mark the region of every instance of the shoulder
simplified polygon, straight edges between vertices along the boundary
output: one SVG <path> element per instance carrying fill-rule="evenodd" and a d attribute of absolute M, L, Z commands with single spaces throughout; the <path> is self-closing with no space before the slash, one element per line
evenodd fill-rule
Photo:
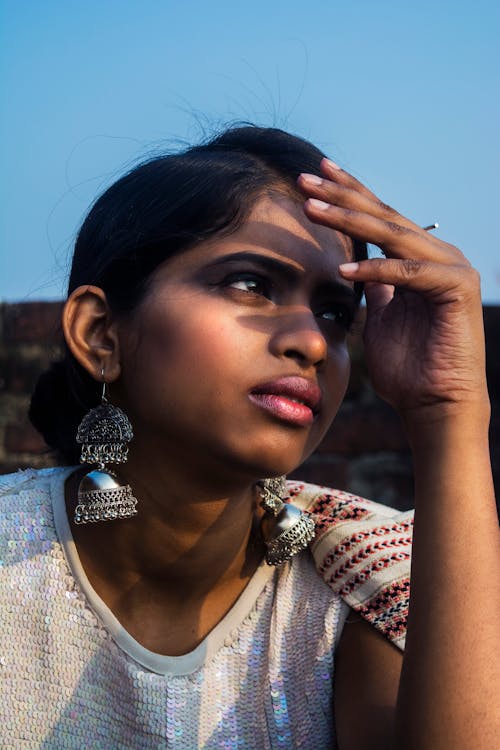
<path fill-rule="evenodd" d="M 312 550 L 319 553 L 326 545 L 330 547 L 332 543 L 355 535 L 351 541 L 361 541 L 361 537 L 365 540 L 372 536 L 377 538 L 390 535 L 392 531 L 395 535 L 410 534 L 413 524 L 413 511 L 400 511 L 396 509 L 342 490 L 290 480 L 287 484 L 289 493 L 289 501 L 314 516 L 316 532 Z"/>
<path fill-rule="evenodd" d="M 55 483 L 63 483 L 70 470 L 66 466 L 46 469 L 27 469 L 5 475 L 0 476 L 0 512 L 2 517 L 30 506 L 45 505 L 50 499 L 51 490 Z"/>
<path fill-rule="evenodd" d="M 37 497 L 42 502 L 47 501 L 50 493 L 50 479 L 55 470 L 51 469 L 40 470 L 26 469 L 13 473 L 0 476 L 0 513 L 4 522 L 13 514 L 28 510 L 28 506 L 37 504 Z"/>
<path fill-rule="evenodd" d="M 391 507 L 343 490 L 304 482 L 297 480 L 288 480 L 287 485 L 290 501 L 303 509 L 315 514 L 319 521 L 328 517 L 336 519 L 340 522 L 349 518 L 358 519 L 370 517 L 389 518 L 401 515 L 400 511 Z"/>
<path fill-rule="evenodd" d="M 413 511 L 403 512 L 346 492 L 324 487 L 291 482 L 290 487 L 290 500 L 314 516 L 316 532 L 311 548 L 317 572 L 328 586 L 342 597 L 345 603 L 354 610 L 400 649 L 404 647 L 410 588 L 410 570 L 413 518 Z"/>
<path fill-rule="evenodd" d="M 39 470 L 29 469 L 6 475 L 0 476 L 0 545 L 2 549 L 4 561 L 34 550 L 45 540 L 54 539 L 55 535 L 51 498 L 54 487 L 63 487 L 65 478 L 70 470 L 65 467 Z"/>
<path fill-rule="evenodd" d="M 0 475 L 0 497 L 15 495 L 26 489 L 32 489 L 38 487 L 42 488 L 49 484 L 51 477 L 65 470 L 61 467 L 56 468 L 40 469 L 34 469 L 30 468 L 7 474 Z"/>
<path fill-rule="evenodd" d="M 63 484 L 64 470 L 53 469 L 37 471 L 29 469 L 0 477 L 0 608 L 4 614 L 3 631 L 2 636 L 13 637 L 17 633 L 32 627 L 27 620 L 41 622 L 40 618 L 46 611 L 51 596 L 46 597 L 46 592 L 54 590 L 54 583 L 59 576 L 58 569 L 62 554 L 55 529 L 50 486 L 57 480 Z"/>
<path fill-rule="evenodd" d="M 59 466 L 50 468 L 36 469 L 32 468 L 22 469 L 12 473 L 0 475 L 0 497 L 11 494 L 17 494 L 25 490 L 49 488 L 52 483 L 57 480 L 64 481 L 69 474 L 76 469 L 72 466 Z"/>

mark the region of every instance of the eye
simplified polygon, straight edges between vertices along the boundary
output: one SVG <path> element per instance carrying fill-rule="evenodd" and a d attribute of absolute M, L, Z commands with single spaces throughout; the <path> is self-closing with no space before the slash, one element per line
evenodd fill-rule
<path fill-rule="evenodd" d="M 344 304 L 339 303 L 335 303 L 324 307 L 316 312 L 316 316 L 326 321 L 335 323 L 346 330 L 349 330 L 353 322 L 354 314 L 350 307 Z"/>
<path fill-rule="evenodd" d="M 238 290 L 249 294 L 258 295 L 269 297 L 271 290 L 271 286 L 268 280 L 255 273 L 245 273 L 233 274 L 225 280 L 224 285 L 226 288 Z"/>

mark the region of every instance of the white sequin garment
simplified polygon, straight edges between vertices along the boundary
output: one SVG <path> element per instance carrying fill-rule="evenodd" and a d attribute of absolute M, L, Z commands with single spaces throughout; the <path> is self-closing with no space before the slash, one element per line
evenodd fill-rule
<path fill-rule="evenodd" d="M 333 655 L 347 609 L 316 573 L 308 550 L 277 570 L 262 565 L 228 614 L 193 652 L 179 657 L 160 656 L 145 649 L 127 634 L 90 586 L 78 560 L 64 509 L 64 482 L 70 469 L 27 471 L 0 478 L 0 744 L 1 748 L 84 749 L 232 749 L 310 748 L 316 750 L 335 747 L 332 709 Z"/>

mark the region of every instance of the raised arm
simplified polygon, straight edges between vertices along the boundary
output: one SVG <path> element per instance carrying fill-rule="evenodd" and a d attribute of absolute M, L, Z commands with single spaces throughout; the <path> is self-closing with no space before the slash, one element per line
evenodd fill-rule
<path fill-rule="evenodd" d="M 497 645 L 500 626 L 500 542 L 488 448 L 489 403 L 485 375 L 484 341 L 479 276 L 458 249 L 437 239 L 384 204 L 346 172 L 323 159 L 321 181 L 300 177 L 298 183 L 308 198 L 304 207 L 309 218 L 356 238 L 378 245 L 386 256 L 340 267 L 343 278 L 366 283 L 367 319 L 365 334 L 366 357 L 372 381 L 378 393 L 398 410 L 404 422 L 414 457 L 416 509 L 407 643 L 393 718 L 380 729 L 377 742 L 403 750 L 494 750 L 500 736 L 500 664 Z M 375 686 L 384 670 L 385 648 L 376 646 L 367 652 L 375 656 L 371 669 Z M 397 680 L 399 669 L 391 663 L 390 674 Z M 371 750 L 366 743 L 359 750 Z"/>

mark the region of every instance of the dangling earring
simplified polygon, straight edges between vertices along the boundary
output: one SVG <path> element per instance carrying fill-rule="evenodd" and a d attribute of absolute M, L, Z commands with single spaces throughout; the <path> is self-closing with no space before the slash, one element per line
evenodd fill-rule
<path fill-rule="evenodd" d="M 105 463 L 125 463 L 128 455 L 128 444 L 133 438 L 132 427 L 125 413 L 119 408 L 109 403 L 106 396 L 106 383 L 104 379 L 104 369 L 101 370 L 103 385 L 100 405 L 90 410 L 79 425 L 76 439 L 82 446 L 80 463 L 97 464 L 97 468 L 86 474 L 81 480 L 78 490 L 78 502 L 74 516 L 74 523 L 79 524 L 132 517 L 137 513 L 136 506 L 137 502 L 129 485 L 121 485 L 113 472 L 105 467 Z"/>
<path fill-rule="evenodd" d="M 305 548 L 314 537 L 315 527 L 313 518 L 292 504 L 283 502 L 287 495 L 285 476 L 274 478 L 266 479 L 259 483 L 261 494 L 261 505 L 266 511 L 261 523 L 261 529 L 266 547 L 266 560 L 269 565 L 279 565 L 287 561 L 301 550 Z"/>

